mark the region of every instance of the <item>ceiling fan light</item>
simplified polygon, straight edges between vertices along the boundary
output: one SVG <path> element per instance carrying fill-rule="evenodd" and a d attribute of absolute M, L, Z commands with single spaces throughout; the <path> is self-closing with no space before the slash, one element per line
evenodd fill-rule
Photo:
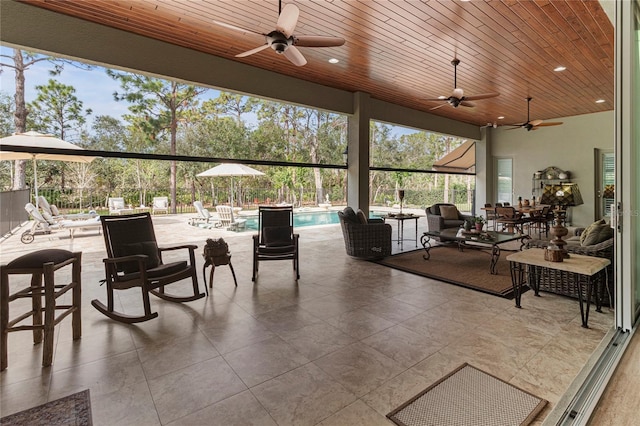
<path fill-rule="evenodd" d="M 464 95 L 464 93 L 463 89 L 459 88 L 455 88 L 453 91 L 453 92 L 452 96 L 458 99 L 462 99 Z"/>

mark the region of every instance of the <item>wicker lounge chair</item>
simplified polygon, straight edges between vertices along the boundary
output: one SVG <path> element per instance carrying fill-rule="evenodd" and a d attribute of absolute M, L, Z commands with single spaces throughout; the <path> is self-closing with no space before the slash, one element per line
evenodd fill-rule
<path fill-rule="evenodd" d="M 342 211 L 338 212 L 344 239 L 346 252 L 350 256 L 362 259 L 376 259 L 385 257 L 391 255 L 392 245 L 392 227 L 381 219 L 367 219 L 367 223 L 364 223 L 364 214 L 361 214 L 361 220 L 351 207 L 347 207 Z"/>

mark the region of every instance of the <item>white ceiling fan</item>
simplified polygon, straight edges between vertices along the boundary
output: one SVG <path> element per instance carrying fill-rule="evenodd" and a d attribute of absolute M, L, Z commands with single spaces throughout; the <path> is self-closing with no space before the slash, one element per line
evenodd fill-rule
<path fill-rule="evenodd" d="M 343 38 L 330 36 L 297 36 L 293 34 L 298 21 L 299 14 L 299 10 L 297 6 L 293 4 L 286 4 L 283 9 L 281 0 L 279 2 L 279 16 L 274 30 L 266 34 L 256 32 L 218 21 L 212 21 L 217 25 L 240 32 L 260 35 L 265 37 L 265 44 L 256 48 L 250 50 L 236 55 L 236 57 L 245 57 L 259 52 L 270 47 L 278 54 L 282 54 L 291 62 L 297 66 L 304 66 L 307 62 L 305 58 L 296 46 L 309 47 L 332 47 L 344 45 L 345 41 Z"/>
<path fill-rule="evenodd" d="M 447 97 L 443 96 L 436 98 L 424 99 L 427 101 L 445 101 L 446 103 L 430 109 L 434 110 L 442 107 L 448 104 L 455 108 L 459 106 L 471 107 L 475 107 L 475 104 L 470 101 L 485 99 L 499 96 L 500 94 L 496 92 L 482 94 L 471 96 L 465 96 L 463 90 L 457 86 L 457 67 L 460 63 L 460 59 L 454 59 L 450 62 L 454 67 L 454 89 L 451 96 Z"/>

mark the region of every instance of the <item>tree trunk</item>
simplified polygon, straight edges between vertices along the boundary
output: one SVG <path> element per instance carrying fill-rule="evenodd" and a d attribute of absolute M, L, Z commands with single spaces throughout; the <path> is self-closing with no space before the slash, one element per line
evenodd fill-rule
<path fill-rule="evenodd" d="M 26 130 L 26 122 L 28 114 L 25 101 L 25 88 L 24 61 L 21 49 L 14 49 L 14 54 L 13 58 L 15 67 L 14 69 L 15 75 L 15 91 L 14 100 L 15 104 L 14 123 L 16 133 L 24 133 Z M 17 190 L 26 189 L 26 160 L 15 160 L 15 170 L 13 184 L 13 190 Z"/>

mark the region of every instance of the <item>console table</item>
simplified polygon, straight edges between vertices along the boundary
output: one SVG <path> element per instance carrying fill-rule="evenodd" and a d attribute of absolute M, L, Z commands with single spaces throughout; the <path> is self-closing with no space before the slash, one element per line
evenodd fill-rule
<path fill-rule="evenodd" d="M 521 293 L 525 272 L 529 275 L 528 283 L 533 287 L 535 296 L 539 296 L 539 280 L 543 275 L 560 274 L 562 279 L 575 281 L 578 288 L 578 297 L 583 328 L 588 328 L 588 320 L 591 298 L 595 292 L 596 300 L 596 311 L 601 313 L 601 302 L 599 289 L 606 280 L 606 268 L 611 262 L 607 259 L 598 257 L 573 254 L 562 262 L 551 262 L 544 259 L 544 249 L 532 248 L 527 250 L 508 255 L 506 259 L 510 261 L 512 283 L 515 295 L 516 307 L 521 309 Z M 582 285 L 586 286 L 586 310 L 584 304 Z"/>

